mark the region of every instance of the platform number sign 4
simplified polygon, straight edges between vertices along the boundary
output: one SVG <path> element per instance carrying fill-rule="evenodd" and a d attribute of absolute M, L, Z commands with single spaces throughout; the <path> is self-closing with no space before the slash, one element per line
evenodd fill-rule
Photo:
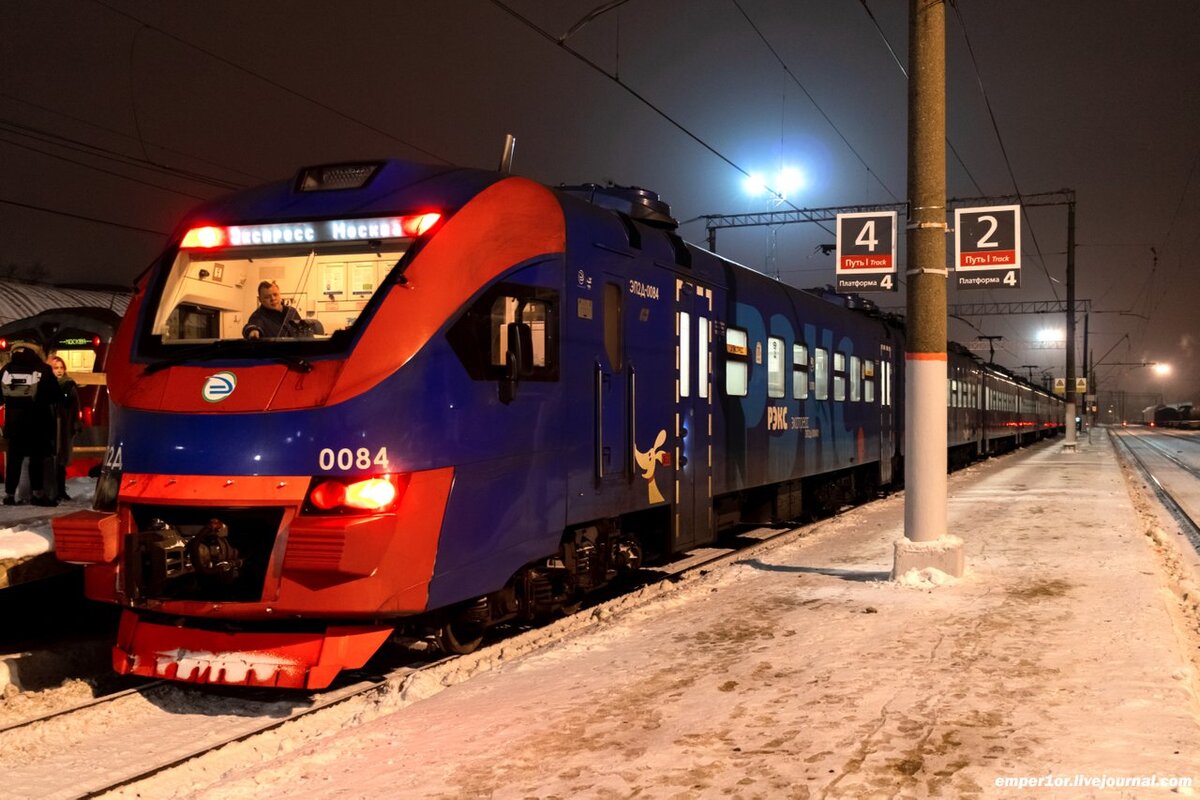
<path fill-rule="evenodd" d="M 1018 288 L 1020 284 L 1020 205 L 955 209 L 955 268 L 958 287 L 966 289 L 979 288 Z"/>
<path fill-rule="evenodd" d="M 876 212 L 837 214 L 836 275 L 838 292 L 855 293 L 866 291 L 897 291 L 895 278 L 897 257 L 897 212 Z"/>

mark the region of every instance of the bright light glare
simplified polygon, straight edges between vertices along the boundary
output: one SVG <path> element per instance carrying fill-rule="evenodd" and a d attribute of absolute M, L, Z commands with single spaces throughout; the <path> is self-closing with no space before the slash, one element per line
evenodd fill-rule
<path fill-rule="evenodd" d="M 1037 332 L 1037 341 L 1042 342 L 1058 342 L 1065 341 L 1065 332 L 1060 329 L 1044 329 Z"/>
<path fill-rule="evenodd" d="M 805 183 L 803 173 L 798 169 L 794 167 L 786 167 L 782 169 L 777 178 L 776 187 L 779 192 L 786 196 L 791 195 L 803 188 Z"/>
<path fill-rule="evenodd" d="M 354 483 L 347 487 L 344 503 L 347 507 L 363 509 L 380 509 L 391 503 L 396 497 L 397 493 L 395 485 L 389 480 L 385 478 L 373 478 Z"/>
<path fill-rule="evenodd" d="M 1163 376 L 1170 374 L 1171 370 L 1171 365 L 1164 363 L 1157 363 L 1153 365 L 1153 369 L 1156 375 Z"/>
<path fill-rule="evenodd" d="M 761 173 L 752 173 L 746 177 L 743 183 L 743 187 L 747 194 L 753 197 L 760 196 L 766 192 L 766 181 L 764 177 Z"/>

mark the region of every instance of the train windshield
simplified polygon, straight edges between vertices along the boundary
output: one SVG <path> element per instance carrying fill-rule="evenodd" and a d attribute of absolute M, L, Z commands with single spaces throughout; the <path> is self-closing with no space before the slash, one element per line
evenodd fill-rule
<path fill-rule="evenodd" d="M 234 340 L 305 341 L 326 340 L 351 327 L 413 242 L 412 236 L 375 237 L 371 234 L 394 232 L 379 221 L 362 220 L 344 224 L 361 226 L 364 238 L 347 241 L 321 241 L 321 236 L 305 235 L 305 224 L 193 229 L 189 231 L 150 309 L 151 340 L 166 347 Z"/>

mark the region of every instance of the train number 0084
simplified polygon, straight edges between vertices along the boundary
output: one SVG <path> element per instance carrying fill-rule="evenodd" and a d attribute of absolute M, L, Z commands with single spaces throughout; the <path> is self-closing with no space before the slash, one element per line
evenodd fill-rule
<path fill-rule="evenodd" d="M 354 469 L 365 470 L 370 468 L 374 465 L 387 469 L 388 461 L 386 447 L 382 447 L 372 456 L 370 449 L 365 447 L 355 449 L 347 448 L 336 449 L 328 448 L 321 449 L 318 456 L 318 466 L 320 470 L 325 472 L 335 469 L 346 471 Z"/>

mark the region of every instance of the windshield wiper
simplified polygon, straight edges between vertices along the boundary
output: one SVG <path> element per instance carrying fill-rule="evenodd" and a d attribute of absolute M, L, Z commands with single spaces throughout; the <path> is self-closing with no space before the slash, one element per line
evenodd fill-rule
<path fill-rule="evenodd" d="M 228 339 L 185 348 L 146 367 L 144 374 L 149 375 L 169 367 L 192 361 L 203 361 L 216 359 L 228 355 L 245 353 L 282 362 L 291 370 L 303 373 L 311 372 L 314 366 L 308 361 L 279 349 L 277 343 L 251 339 Z"/>

